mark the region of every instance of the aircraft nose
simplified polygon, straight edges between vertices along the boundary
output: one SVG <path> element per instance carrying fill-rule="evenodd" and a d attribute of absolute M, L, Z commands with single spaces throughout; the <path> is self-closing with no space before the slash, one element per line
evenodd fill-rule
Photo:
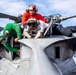
<path fill-rule="evenodd" d="M 62 75 L 62 74 L 58 67 L 56 66 L 58 65 L 49 60 L 44 51 L 44 48 L 48 46 L 50 43 L 48 39 L 46 43 L 45 39 L 44 38 L 41 42 L 41 39 L 29 39 L 31 40 L 27 39 L 23 39 L 25 40 L 19 41 L 24 44 L 26 44 L 21 46 L 23 46 L 22 50 L 24 55 L 24 50 L 25 52 L 25 56 L 26 54 L 25 58 L 27 58 L 27 55 L 29 59 L 30 57 L 29 64 L 29 69 L 28 67 L 29 70 L 27 75 Z"/>

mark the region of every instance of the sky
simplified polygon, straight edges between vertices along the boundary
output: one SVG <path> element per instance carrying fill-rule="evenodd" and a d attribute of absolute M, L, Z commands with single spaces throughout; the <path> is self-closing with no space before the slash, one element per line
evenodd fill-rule
<path fill-rule="evenodd" d="M 71 1 L 73 0 L 0 0 L 0 13 L 3 13 L 15 16 L 18 16 L 19 14 L 23 14 L 26 10 L 30 4 L 35 4 L 38 10 L 38 14 L 39 13 L 44 16 L 48 16 L 54 14 L 59 14 L 63 16 L 69 16 L 76 15 L 76 0 Z M 71 18 L 73 19 L 69 19 L 65 21 L 61 22 L 61 23 L 64 27 L 69 26 L 71 26 L 76 25 L 76 18 Z M 14 21 L 8 19 L 4 19 L 0 18 L 0 26 L 4 27 L 7 23 L 12 22 Z"/>

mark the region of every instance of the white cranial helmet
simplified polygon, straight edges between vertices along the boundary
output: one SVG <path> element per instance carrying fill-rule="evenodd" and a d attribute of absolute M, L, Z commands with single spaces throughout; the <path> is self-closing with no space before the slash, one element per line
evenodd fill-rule
<path fill-rule="evenodd" d="M 36 23 L 38 21 L 34 18 L 32 18 L 28 19 L 29 20 L 25 23 Z"/>

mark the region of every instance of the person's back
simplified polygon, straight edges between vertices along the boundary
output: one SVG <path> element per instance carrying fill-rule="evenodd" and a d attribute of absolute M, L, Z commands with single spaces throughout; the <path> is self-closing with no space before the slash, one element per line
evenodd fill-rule
<path fill-rule="evenodd" d="M 14 23 L 8 23 L 3 30 L 3 34 L 7 29 L 9 31 L 10 35 L 13 35 L 11 36 L 21 38 L 22 35 L 20 34 L 22 33 L 21 30 L 20 26 Z"/>
<path fill-rule="evenodd" d="M 24 27 L 26 25 L 26 21 L 30 18 L 36 18 L 37 20 L 41 20 L 45 22 L 46 22 L 46 21 L 42 15 L 37 13 L 38 10 L 37 9 L 35 5 L 33 4 L 31 4 L 23 15 L 22 18 L 22 23 Z"/>

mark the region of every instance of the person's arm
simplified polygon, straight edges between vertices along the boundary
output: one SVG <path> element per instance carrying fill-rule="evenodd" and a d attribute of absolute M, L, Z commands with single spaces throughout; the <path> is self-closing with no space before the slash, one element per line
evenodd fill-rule
<path fill-rule="evenodd" d="M 14 35 L 18 36 L 14 39 L 15 42 L 19 42 L 17 41 L 22 38 L 22 33 L 21 28 L 18 24 L 14 23 L 12 25 L 13 30 L 15 30 L 16 34 Z"/>
<path fill-rule="evenodd" d="M 22 37 L 22 33 L 21 28 L 18 24 L 13 24 L 16 26 L 13 28 L 16 32 L 18 40 L 19 39 L 23 38 Z"/>
<path fill-rule="evenodd" d="M 25 26 L 26 24 L 27 19 L 28 21 L 27 15 L 28 17 L 28 13 L 26 11 L 22 16 L 22 25 Z"/>
<path fill-rule="evenodd" d="M 39 23 L 40 23 L 37 28 L 38 31 L 35 37 L 36 38 L 42 37 L 42 35 L 44 31 L 45 28 L 47 28 L 48 24 L 40 20 L 39 19 Z"/>
<path fill-rule="evenodd" d="M 29 30 L 29 26 L 26 25 L 26 26 L 23 32 L 23 36 L 28 38 L 32 38 L 31 37 L 28 32 Z"/>
<path fill-rule="evenodd" d="M 12 46 L 8 43 L 4 43 L 6 44 L 3 44 L 6 49 L 12 52 L 18 52 L 18 49 L 16 48 L 10 47 Z"/>
<path fill-rule="evenodd" d="M 42 32 L 38 31 L 35 37 L 36 38 L 38 38 L 42 36 Z"/>
<path fill-rule="evenodd" d="M 42 15 L 38 14 L 39 16 L 39 20 L 43 20 L 41 21 L 46 22 L 46 20 Z"/>
<path fill-rule="evenodd" d="M 35 37 L 36 38 L 42 37 L 42 34 L 44 30 L 44 22 L 40 20 L 38 20 L 39 24 L 37 27 L 37 33 Z"/>
<path fill-rule="evenodd" d="M 25 31 L 24 36 L 24 37 L 31 38 L 31 37 L 28 32 Z"/>

